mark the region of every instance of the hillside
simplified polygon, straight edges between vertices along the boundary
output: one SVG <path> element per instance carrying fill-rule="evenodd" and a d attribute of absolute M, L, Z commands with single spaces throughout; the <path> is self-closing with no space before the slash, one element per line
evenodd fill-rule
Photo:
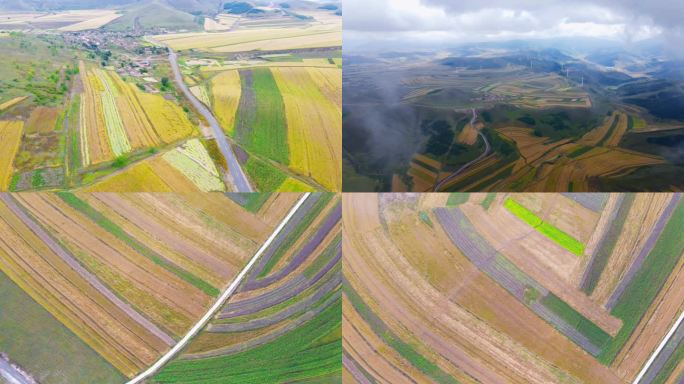
<path fill-rule="evenodd" d="M 169 5 L 162 2 L 154 1 L 141 4 L 137 4 L 123 9 L 124 15 L 115 21 L 104 27 L 109 30 L 129 30 L 137 27 L 142 28 L 198 29 L 200 26 L 195 20 L 195 16 L 185 12 L 175 9 Z"/>

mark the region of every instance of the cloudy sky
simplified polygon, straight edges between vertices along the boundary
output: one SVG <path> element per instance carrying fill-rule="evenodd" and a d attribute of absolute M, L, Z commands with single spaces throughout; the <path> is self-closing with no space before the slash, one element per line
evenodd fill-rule
<path fill-rule="evenodd" d="M 530 38 L 588 36 L 614 40 L 628 43 L 655 37 L 678 41 L 679 47 L 684 36 L 684 3 L 680 0 L 520 0 L 516 1 L 496 0 L 343 0 L 344 14 L 345 45 L 353 48 L 367 44 L 393 44 L 407 42 L 418 45 L 498 40 Z"/>

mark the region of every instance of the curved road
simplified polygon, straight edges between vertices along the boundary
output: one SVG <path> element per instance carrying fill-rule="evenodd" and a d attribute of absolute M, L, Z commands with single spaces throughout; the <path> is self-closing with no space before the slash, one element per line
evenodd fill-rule
<path fill-rule="evenodd" d="M 209 123 L 212 129 L 213 134 L 219 148 L 227 162 L 230 173 L 228 183 L 233 186 L 237 192 L 254 192 L 228 142 L 222 129 L 219 123 L 210 110 L 201 102 L 195 97 L 184 82 L 177 61 L 177 55 L 172 49 L 167 47 L 169 51 L 169 58 L 176 82 L 180 87 L 183 92 L 193 105 L 205 118 Z"/>
<path fill-rule="evenodd" d="M 485 149 L 483 153 L 475 159 L 465 164 L 457 170 L 448 176 L 437 183 L 432 191 L 436 192 L 440 190 L 444 183 L 448 182 L 456 177 L 466 169 L 472 165 L 478 162 L 488 155 L 491 148 L 489 143 L 485 135 L 478 131 L 478 135 L 484 140 L 485 145 Z M 470 121 L 470 125 L 473 127 L 477 119 L 477 113 L 473 107 L 472 112 L 473 116 Z"/>
<path fill-rule="evenodd" d="M 175 346 L 164 355 L 154 364 L 146 370 L 131 380 L 126 384 L 138 384 L 149 378 L 168 362 L 196 336 L 206 325 L 232 295 L 259 259 L 264 252 L 299 209 L 310 195 L 310 193 L 305 193 L 290 211 L 269 237 L 262 245 L 247 264 L 223 293 L 219 296 L 214 304 L 205 314 L 188 332 Z"/>

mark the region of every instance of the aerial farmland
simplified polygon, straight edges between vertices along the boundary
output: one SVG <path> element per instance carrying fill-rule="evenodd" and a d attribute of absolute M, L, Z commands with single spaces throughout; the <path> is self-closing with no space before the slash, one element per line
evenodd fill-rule
<path fill-rule="evenodd" d="M 679 193 L 601 194 L 465 193 L 461 194 L 348 194 L 344 196 L 343 337 L 345 382 L 534 383 L 680 383 L 684 377 L 684 326 L 681 321 L 684 308 L 684 239 L 684 204 Z"/>
<path fill-rule="evenodd" d="M 179 381 L 178 370 L 191 377 L 193 367 L 209 364 L 211 360 L 190 359 L 215 355 L 232 362 L 244 362 L 237 372 L 278 350 L 302 333 L 310 338 L 300 341 L 300 357 L 311 355 L 291 377 L 332 377 L 341 375 L 340 353 L 341 215 L 340 198 L 332 194 L 148 194 L 83 193 L 79 192 L 0 194 L 0 289 L 4 303 L 0 316 L 3 331 L 0 341 L 0 378 L 8 372 L 3 361 L 19 373 L 22 383 L 123 383 L 151 367 L 174 348 L 226 293 L 234 294 L 203 332 L 196 336 L 182 355 L 159 374 L 159 382 Z M 237 277 L 255 255 L 262 255 L 243 280 Z M 280 362 L 283 373 L 297 364 L 297 358 L 289 356 Z M 259 251 L 273 234 L 279 234 L 263 254 Z M 242 282 L 237 292 L 230 291 L 236 282 Z M 218 368 L 214 376 L 226 374 Z"/>
<path fill-rule="evenodd" d="M 0 52 L 10 59 L 0 62 L 0 136 L 5 147 L 0 160 L 0 191 L 71 190 L 126 192 L 224 192 L 341 190 L 341 14 L 337 6 L 298 1 L 286 7 L 247 3 L 237 10 L 232 2 L 200 6 L 192 10 L 165 2 L 149 1 L 128 5 L 122 4 L 109 10 L 88 10 L 16 12 L 0 10 Z"/>

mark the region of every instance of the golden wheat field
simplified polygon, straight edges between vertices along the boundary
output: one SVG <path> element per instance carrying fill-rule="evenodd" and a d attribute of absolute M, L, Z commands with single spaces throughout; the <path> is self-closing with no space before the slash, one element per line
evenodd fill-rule
<path fill-rule="evenodd" d="M 341 89 L 336 92 L 332 89 L 338 80 L 325 80 L 329 78 L 341 77 L 341 70 L 323 70 L 316 68 L 271 68 L 283 98 L 285 106 L 288 131 L 288 142 L 290 149 L 290 167 L 297 172 L 311 177 L 329 190 L 341 190 L 341 167 L 342 157 L 341 148 L 342 136 L 341 109 L 335 101 L 336 97 L 332 99 L 325 94 L 332 95 L 341 94 Z M 321 90 L 328 88 L 327 93 Z"/>

